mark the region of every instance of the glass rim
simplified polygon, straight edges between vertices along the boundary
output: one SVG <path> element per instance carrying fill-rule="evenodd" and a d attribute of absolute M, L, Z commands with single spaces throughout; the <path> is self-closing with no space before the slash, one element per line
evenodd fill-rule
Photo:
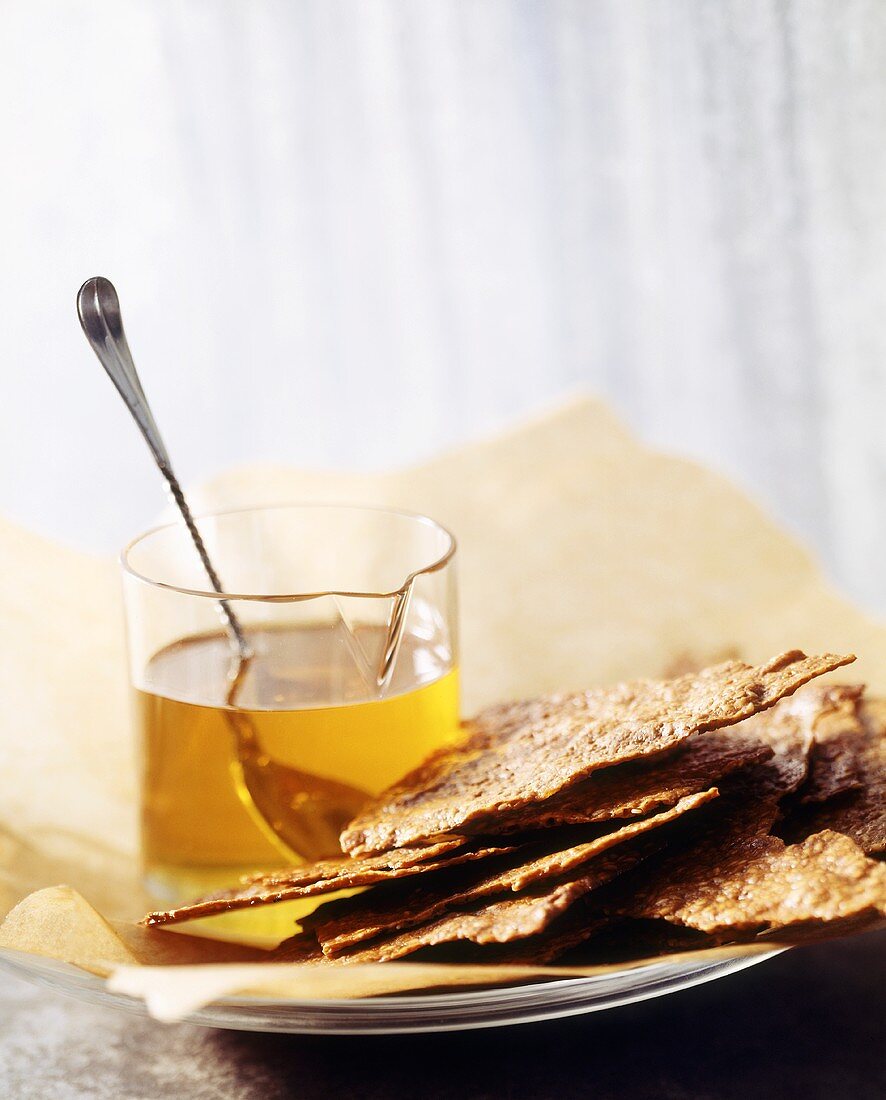
<path fill-rule="evenodd" d="M 389 591 L 363 591 L 336 589 L 282 593 L 243 593 L 186 587 L 148 576 L 138 571 L 131 563 L 130 556 L 134 550 L 148 539 L 161 532 L 176 529 L 186 530 L 181 519 L 158 524 L 144 531 L 125 544 L 119 555 L 119 562 L 124 574 L 152 587 L 187 596 L 215 600 L 277 603 L 298 602 L 330 596 L 370 599 L 391 599 L 406 592 L 417 577 L 440 571 L 448 565 L 456 553 L 457 541 L 450 530 L 433 518 L 422 513 L 382 506 L 325 502 L 286 502 L 275 504 L 249 506 L 203 512 L 194 516 L 195 522 L 228 516 L 291 510 L 321 510 L 372 513 L 402 517 L 435 529 L 445 535 L 449 544 L 444 553 L 428 564 L 409 572 L 401 586 Z"/>

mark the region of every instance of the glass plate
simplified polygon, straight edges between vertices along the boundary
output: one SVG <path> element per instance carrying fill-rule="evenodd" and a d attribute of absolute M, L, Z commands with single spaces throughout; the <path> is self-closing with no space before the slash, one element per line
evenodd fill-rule
<path fill-rule="evenodd" d="M 780 953 L 775 951 L 762 955 L 743 956 L 704 964 L 662 962 L 597 976 L 470 991 L 341 1000 L 276 1000 L 246 997 L 224 998 L 189 1015 L 184 1023 L 246 1031 L 327 1034 L 387 1034 L 440 1031 L 502 1026 L 552 1019 L 611 1008 L 685 989 L 744 969 Z M 0 953 L 0 967 L 18 976 L 88 1002 L 121 1009 L 143 1016 L 148 1015 L 144 1001 L 109 991 L 102 980 L 63 963 L 34 956 Z"/>

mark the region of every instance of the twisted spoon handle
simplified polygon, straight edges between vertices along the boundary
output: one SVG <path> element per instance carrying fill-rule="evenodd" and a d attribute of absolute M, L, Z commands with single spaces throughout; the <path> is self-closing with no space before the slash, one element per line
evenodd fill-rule
<path fill-rule="evenodd" d="M 94 277 L 87 280 L 77 294 L 77 308 L 81 326 L 91 347 L 125 403 L 145 440 L 166 482 L 171 496 L 183 519 L 213 590 L 220 594 L 225 590 L 213 565 L 176 475 L 141 384 L 125 335 L 117 292 L 110 281 L 102 277 Z M 243 629 L 227 600 L 221 598 L 218 602 L 223 620 L 241 658 L 249 658 L 250 651 Z"/>

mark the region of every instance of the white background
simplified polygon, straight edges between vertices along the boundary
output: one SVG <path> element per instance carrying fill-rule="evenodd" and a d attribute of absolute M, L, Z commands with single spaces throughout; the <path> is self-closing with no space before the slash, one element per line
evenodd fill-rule
<path fill-rule="evenodd" d="M 119 286 L 132 348 L 179 472 L 186 482 L 254 458 L 311 466 L 378 468 L 410 461 L 498 428 L 580 390 L 604 394 L 643 438 L 724 469 L 815 546 L 835 579 L 867 606 L 886 611 L 886 440 L 886 6 L 877 0 L 636 0 L 570 2 L 199 0 L 0 1 L 0 511 L 76 545 L 110 551 L 154 516 L 164 500 L 147 453 L 78 330 L 73 297 L 84 277 L 106 273 Z"/>

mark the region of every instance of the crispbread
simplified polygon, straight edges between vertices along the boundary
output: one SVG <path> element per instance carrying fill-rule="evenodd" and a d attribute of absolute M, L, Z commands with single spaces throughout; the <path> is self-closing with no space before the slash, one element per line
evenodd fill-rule
<path fill-rule="evenodd" d="M 280 944 L 272 951 L 268 952 L 268 961 L 298 963 L 328 963 L 315 936 L 309 932 L 301 931 Z"/>
<path fill-rule="evenodd" d="M 809 775 L 798 800 L 805 804 L 823 803 L 863 786 L 862 770 L 859 759 L 865 733 L 859 713 L 863 694 L 862 685 L 842 686 L 810 686 L 801 693 L 817 711 L 813 720 L 813 743 L 809 763 Z"/>
<path fill-rule="evenodd" d="M 829 704 L 822 695 L 787 702 L 746 724 L 773 746 L 774 757 L 739 771 L 723 784 L 722 797 L 704 834 L 666 855 L 638 881 L 625 882 L 625 897 L 618 912 L 639 919 L 659 919 L 713 933 L 738 933 L 840 919 L 877 910 L 886 904 L 886 868 L 878 868 L 849 837 L 826 831 L 800 845 L 786 846 L 784 840 L 769 834 L 786 802 L 800 789 L 805 779 L 814 718 Z"/>
<path fill-rule="evenodd" d="M 832 829 L 853 838 L 865 852 L 872 855 L 886 852 L 886 710 L 880 703 L 865 703 L 861 708 L 862 734 L 853 741 L 843 740 L 843 750 L 850 743 L 853 747 L 853 767 L 860 786 L 818 805 L 809 805 L 788 820 L 787 829 L 791 838 L 823 829 Z"/>
<path fill-rule="evenodd" d="M 860 789 L 864 785 L 859 766 L 859 740 L 863 735 L 860 730 L 846 728 L 823 741 L 814 741 L 809 758 L 809 776 L 799 796 L 799 802 L 806 805 L 825 803 L 851 791 Z"/>
<path fill-rule="evenodd" d="M 152 912 L 143 921 L 149 925 L 158 925 L 194 919 L 225 911 L 319 895 L 406 877 L 489 857 L 510 850 L 502 846 L 465 848 L 463 839 L 453 838 L 425 848 L 417 849 L 403 849 L 363 859 L 342 858 L 325 860 L 295 868 L 291 872 L 251 876 L 241 886 L 172 910 Z M 429 851 L 434 858 L 428 858 Z"/>
<path fill-rule="evenodd" d="M 886 706 L 862 703 L 860 688 L 817 687 L 783 699 L 810 678 L 852 660 L 840 657 L 807 658 L 795 651 L 755 670 L 736 661 L 665 684 L 647 682 L 493 708 L 473 722 L 466 743 L 437 754 L 384 796 L 345 833 L 351 855 L 245 881 L 240 888 L 146 920 L 155 925 L 232 909 L 372 885 L 370 892 L 329 902 L 303 921 L 305 928 L 270 955 L 275 959 L 332 965 L 398 959 L 426 950 L 455 960 L 466 953 L 493 963 L 548 962 L 590 939 L 582 958 L 654 953 L 761 938 L 774 943 L 805 942 L 886 921 L 886 866 L 867 858 L 852 836 L 872 852 L 886 848 Z M 630 945 L 637 929 L 646 929 L 645 941 Z"/>
<path fill-rule="evenodd" d="M 486 826 L 488 833 L 499 835 L 525 830 L 587 823 L 647 815 L 675 805 L 682 799 L 708 788 L 739 768 L 771 756 L 773 749 L 760 737 L 739 727 L 712 731 L 691 737 L 676 751 L 648 759 L 602 769 L 542 803 L 524 807 L 510 814 L 502 814 Z"/>
<path fill-rule="evenodd" d="M 625 883 L 626 899 L 617 912 L 622 916 L 638 919 L 667 919 L 683 905 L 689 910 L 706 899 L 708 890 L 716 890 L 721 881 L 741 884 L 742 876 L 759 853 L 777 852 L 784 842 L 768 835 L 783 811 L 784 801 L 792 796 L 805 780 L 811 738 L 808 719 L 787 701 L 765 715 L 759 715 L 744 726 L 769 743 L 774 752 L 769 759 L 753 763 L 727 778 L 722 785 L 721 796 L 702 836 L 683 838 L 683 843 L 665 855 L 657 865 L 648 869 L 643 881 Z M 674 923 L 690 923 L 674 919 Z"/>
<path fill-rule="evenodd" d="M 645 883 L 637 883 L 629 903 L 618 911 L 627 916 L 662 920 L 712 933 L 744 933 L 800 926 L 886 911 L 886 866 L 869 859 L 849 837 L 827 830 L 812 835 L 799 844 L 788 846 L 776 836 L 760 835 L 719 837 L 720 844 L 712 845 L 709 837 L 672 858 L 666 858 Z"/>
<path fill-rule="evenodd" d="M 418 927 L 380 938 L 336 957 L 348 963 L 382 962 L 404 957 L 423 948 L 464 941 L 482 945 L 508 944 L 541 933 L 576 901 L 638 864 L 648 853 L 645 846 L 622 845 L 601 856 L 587 868 L 578 868 L 536 891 L 492 899 L 466 910 L 456 910 Z"/>
<path fill-rule="evenodd" d="M 570 695 L 550 697 L 493 708 L 475 719 L 463 744 L 435 754 L 361 813 L 342 834 L 342 847 L 353 855 L 367 854 L 428 841 L 467 829 L 480 833 L 500 815 L 550 798 L 598 769 L 674 749 L 693 734 L 733 724 L 767 708 L 812 679 L 854 660 L 851 656 L 806 657 L 801 651 L 790 651 L 757 668 L 733 660 L 697 674 L 689 674 L 672 681 L 641 681 Z"/>
<path fill-rule="evenodd" d="M 809 771 L 809 758 L 813 743 L 808 708 L 804 706 L 799 712 L 793 707 L 794 699 L 788 699 L 764 714 L 757 715 L 741 726 L 742 732 L 752 735 L 771 747 L 772 755 L 768 760 L 756 762 L 724 781 L 723 788 L 748 788 L 748 798 L 758 806 L 774 805 L 800 789 L 806 781 Z"/>
<path fill-rule="evenodd" d="M 545 965 L 559 960 L 562 956 L 597 936 L 611 925 L 611 918 L 604 914 L 589 901 L 597 895 L 592 891 L 583 897 L 577 899 L 570 907 L 539 934 L 504 944 L 497 948 L 483 947 L 483 952 L 495 965 Z"/>
<path fill-rule="evenodd" d="M 713 800 L 717 795 L 716 787 L 683 798 L 676 805 L 651 817 L 630 822 L 616 829 L 584 841 L 578 841 L 573 831 L 567 831 L 570 843 L 560 840 L 558 847 L 556 837 L 519 849 L 507 858 L 507 866 L 487 869 L 484 863 L 479 870 L 468 868 L 417 879 L 408 889 L 390 892 L 380 888 L 374 896 L 343 899 L 315 911 L 308 920 L 327 955 L 334 956 L 353 949 L 355 945 L 392 931 L 427 924 L 449 910 L 469 906 L 484 898 L 536 889 L 539 883 L 551 879 L 559 879 L 586 865 L 594 867 L 603 853 L 660 828 Z M 332 917 L 325 917 L 324 910 L 331 911 Z"/>

